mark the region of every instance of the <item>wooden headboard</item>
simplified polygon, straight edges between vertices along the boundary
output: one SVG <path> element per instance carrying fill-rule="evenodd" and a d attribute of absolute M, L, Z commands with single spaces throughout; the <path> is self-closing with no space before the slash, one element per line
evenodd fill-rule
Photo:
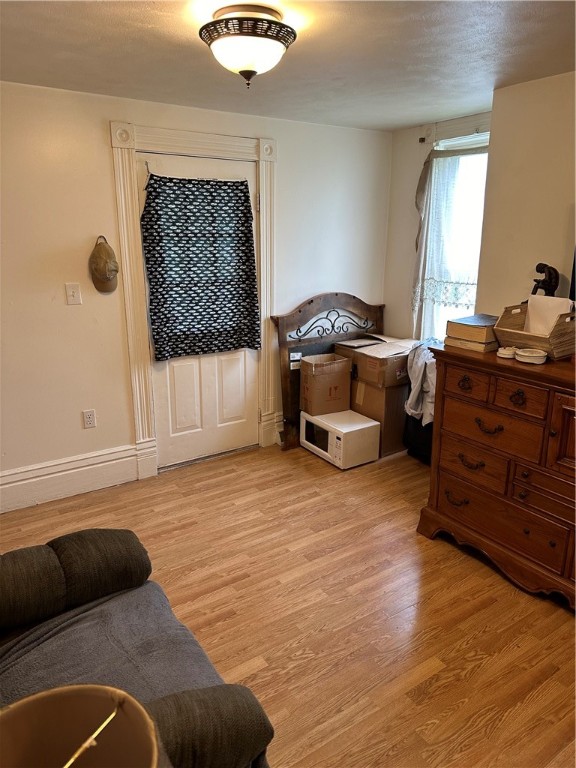
<path fill-rule="evenodd" d="M 271 316 L 277 328 L 279 345 L 284 429 L 283 448 L 288 449 L 299 446 L 299 401 L 300 379 L 299 361 L 294 357 L 328 353 L 333 351 L 335 343 L 361 337 L 367 333 L 384 334 L 384 305 L 370 305 L 355 296 L 345 293 L 326 293 L 315 296 L 299 305 L 296 309 L 285 315 Z"/>

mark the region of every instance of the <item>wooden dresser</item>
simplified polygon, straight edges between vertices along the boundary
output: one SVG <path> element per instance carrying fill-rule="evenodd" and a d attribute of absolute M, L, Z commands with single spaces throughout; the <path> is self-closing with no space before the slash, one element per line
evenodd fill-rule
<path fill-rule="evenodd" d="M 422 509 L 418 531 L 431 539 L 440 531 L 447 531 L 461 544 L 468 544 L 482 551 L 514 582 L 530 592 L 558 592 L 567 597 L 573 609 L 575 598 L 575 525 L 574 499 L 575 481 L 575 424 L 574 365 L 571 361 L 547 362 L 540 366 L 496 357 L 496 353 L 480 353 L 439 347 L 432 349 L 437 361 L 437 378 L 429 503 Z"/>

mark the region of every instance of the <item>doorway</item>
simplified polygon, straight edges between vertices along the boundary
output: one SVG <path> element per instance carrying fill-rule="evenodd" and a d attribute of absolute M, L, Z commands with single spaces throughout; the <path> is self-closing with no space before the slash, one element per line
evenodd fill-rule
<path fill-rule="evenodd" d="M 136 476 L 142 478 L 158 474 L 158 460 L 153 385 L 153 365 L 150 351 L 145 278 L 140 229 L 140 211 L 138 191 L 138 153 L 150 153 L 154 155 L 248 161 L 255 166 L 258 219 L 255 239 L 258 244 L 262 346 L 257 367 L 258 444 L 264 446 L 277 442 L 279 414 L 277 410 L 278 373 L 274 364 L 275 331 L 271 319 L 272 276 L 274 269 L 274 205 L 276 146 L 272 139 L 207 134 L 114 122 L 110 124 L 113 153 L 119 228 L 119 246 L 126 315 L 129 362 L 134 409 Z"/>
<path fill-rule="evenodd" d="M 258 376 L 259 352 L 245 348 L 223 353 L 176 357 L 168 361 L 152 361 L 152 385 L 154 404 L 154 419 L 159 468 L 258 444 Z M 139 209 L 141 215 L 145 203 L 148 174 L 178 178 L 192 178 L 248 181 L 255 228 L 257 232 L 256 189 L 256 165 L 254 161 L 229 160 L 137 153 L 137 165 Z M 256 264 L 259 264 L 258 239 L 254 237 Z"/>

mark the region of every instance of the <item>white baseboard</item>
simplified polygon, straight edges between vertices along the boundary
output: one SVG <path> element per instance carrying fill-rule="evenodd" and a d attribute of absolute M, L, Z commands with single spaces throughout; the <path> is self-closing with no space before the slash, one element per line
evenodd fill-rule
<path fill-rule="evenodd" d="M 32 506 L 49 501 L 70 497 L 79 494 L 153 476 L 158 473 L 156 439 L 149 439 L 132 446 L 123 446 L 83 455 L 0 472 L 0 513 Z M 279 443 L 279 432 L 282 427 L 282 414 L 267 414 L 260 425 L 260 445 L 264 447 Z"/>
<path fill-rule="evenodd" d="M 262 414 L 260 426 L 260 445 L 263 447 L 268 447 L 276 444 L 280 444 L 280 439 L 279 434 L 283 427 L 283 418 L 282 413 L 272 412 L 273 413 Z"/>
<path fill-rule="evenodd" d="M 135 446 L 123 446 L 83 455 L 5 471 L 0 474 L 0 512 L 5 512 L 112 486 L 157 474 L 157 468 L 155 440 L 149 440 Z"/>
<path fill-rule="evenodd" d="M 158 460 L 156 438 L 139 441 L 136 445 L 137 477 L 139 479 L 154 476 L 158 474 Z"/>

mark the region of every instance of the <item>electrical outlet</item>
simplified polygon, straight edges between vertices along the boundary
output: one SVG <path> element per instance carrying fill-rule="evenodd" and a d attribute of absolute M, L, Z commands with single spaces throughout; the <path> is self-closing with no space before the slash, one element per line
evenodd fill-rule
<path fill-rule="evenodd" d="M 91 428 L 95 428 L 97 426 L 96 421 L 96 415 L 95 410 L 91 409 L 89 410 L 85 410 L 82 412 L 83 420 L 83 425 L 85 429 Z"/>

